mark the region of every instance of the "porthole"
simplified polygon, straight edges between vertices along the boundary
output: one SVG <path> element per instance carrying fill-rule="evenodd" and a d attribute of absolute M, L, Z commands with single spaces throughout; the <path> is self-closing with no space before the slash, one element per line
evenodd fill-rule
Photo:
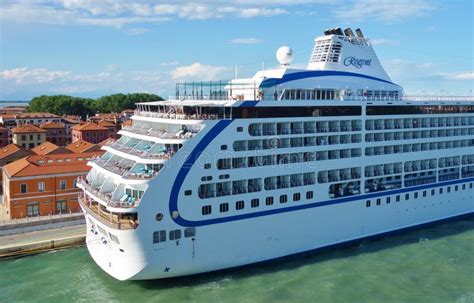
<path fill-rule="evenodd" d="M 158 222 L 162 220 L 164 216 L 163 215 L 162 213 L 158 213 L 156 216 L 156 221 L 158 221 Z"/>

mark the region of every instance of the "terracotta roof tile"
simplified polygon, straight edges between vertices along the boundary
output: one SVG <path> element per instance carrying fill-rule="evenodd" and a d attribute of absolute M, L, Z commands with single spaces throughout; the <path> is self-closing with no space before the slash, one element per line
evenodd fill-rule
<path fill-rule="evenodd" d="M 102 154 L 104 152 L 100 151 L 101 152 L 92 152 L 77 154 L 40 155 L 29 156 L 8 164 L 4 166 L 4 170 L 9 178 L 14 177 L 22 177 L 44 175 L 50 175 L 75 172 L 86 172 L 90 170 L 90 166 L 86 165 L 89 159 Z"/>
<path fill-rule="evenodd" d="M 43 133 L 47 131 L 45 130 L 44 130 L 34 125 L 30 124 L 26 124 L 13 128 L 12 131 L 14 133 Z"/>
<path fill-rule="evenodd" d="M 76 125 L 71 129 L 81 131 L 90 130 L 96 130 L 101 131 L 108 130 L 108 129 L 95 123 L 89 122 L 86 123 L 78 125 Z"/>
<path fill-rule="evenodd" d="M 100 150 L 100 146 L 94 144 L 86 141 L 80 140 L 78 141 L 76 141 L 66 146 L 65 148 L 70 151 L 74 153 L 80 153 L 87 152 L 96 151 Z"/>
<path fill-rule="evenodd" d="M 40 145 L 30 150 L 32 151 L 37 155 L 57 154 L 67 154 L 72 152 L 64 147 L 62 147 L 58 146 L 50 142 L 46 141 Z"/>
<path fill-rule="evenodd" d="M 110 142 L 116 141 L 117 140 L 112 138 L 108 138 L 98 143 L 97 145 L 101 147 L 104 146 Z"/>
<path fill-rule="evenodd" d="M 65 128 L 65 125 L 63 123 L 53 122 L 48 122 L 41 125 L 40 128 L 45 129 L 54 129 Z"/>
<path fill-rule="evenodd" d="M 16 115 L 16 118 L 22 119 L 31 118 L 58 118 L 60 117 L 56 115 L 51 113 L 40 112 L 38 113 L 21 113 Z"/>
<path fill-rule="evenodd" d="M 116 125 L 110 122 L 105 120 L 100 120 L 102 121 L 98 122 L 98 125 L 105 127 L 115 127 Z"/>
<path fill-rule="evenodd" d="M 0 158 L 3 158 L 15 153 L 16 152 L 23 150 L 21 147 L 15 144 L 10 144 L 1 148 L 0 149 Z"/>

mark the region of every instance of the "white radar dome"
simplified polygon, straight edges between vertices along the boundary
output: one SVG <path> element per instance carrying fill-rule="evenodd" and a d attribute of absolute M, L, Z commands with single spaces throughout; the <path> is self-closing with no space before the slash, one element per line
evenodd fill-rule
<path fill-rule="evenodd" d="M 293 52 L 291 48 L 287 46 L 283 46 L 279 48 L 276 53 L 276 57 L 278 61 L 282 66 L 286 66 L 290 64 L 293 60 Z"/>

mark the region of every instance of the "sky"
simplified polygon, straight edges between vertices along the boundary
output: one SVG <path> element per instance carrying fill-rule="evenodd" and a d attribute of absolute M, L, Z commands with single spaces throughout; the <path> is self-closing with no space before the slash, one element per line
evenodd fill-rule
<path fill-rule="evenodd" d="M 474 0 L 398 0 L 394 1 L 380 0 L 211 0 L 207 1 L 157 0 L 0 0 L 0 100 L 28 100 L 39 95 L 63 94 L 93 98 L 108 94 L 142 92 L 154 93 L 167 98 L 174 94 L 175 82 L 231 79 L 236 73 L 240 77 L 250 77 L 265 64 L 266 69 L 276 66 L 275 51 L 282 45 L 290 46 L 294 53 L 293 67 L 304 68 L 308 62 L 314 39 L 327 28 L 342 27 L 360 28 L 371 41 L 381 62 L 394 82 L 403 86 L 406 94 L 461 95 L 472 95 L 474 90 Z"/>

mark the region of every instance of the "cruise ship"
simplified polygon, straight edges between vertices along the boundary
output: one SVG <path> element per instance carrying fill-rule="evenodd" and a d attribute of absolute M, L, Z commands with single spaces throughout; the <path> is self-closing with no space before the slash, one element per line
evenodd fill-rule
<path fill-rule="evenodd" d="M 277 50 L 278 68 L 258 71 L 252 78 L 176 84 L 176 95 L 168 100 L 138 104 L 131 125 L 121 130 L 119 139 L 104 146 L 105 154 L 89 162 L 91 169 L 88 175 L 76 183 L 82 190 L 79 201 L 87 223 L 87 247 L 94 261 L 107 273 L 118 280 L 137 280 L 176 277 L 225 269 L 297 255 L 331 246 L 471 214 L 474 210 L 474 102 L 473 97 L 405 96 L 401 86 L 393 82 L 382 66 L 370 42 L 360 30 L 333 28 L 315 39 L 309 62 L 305 69 L 291 68 L 293 53 L 288 46 Z"/>

